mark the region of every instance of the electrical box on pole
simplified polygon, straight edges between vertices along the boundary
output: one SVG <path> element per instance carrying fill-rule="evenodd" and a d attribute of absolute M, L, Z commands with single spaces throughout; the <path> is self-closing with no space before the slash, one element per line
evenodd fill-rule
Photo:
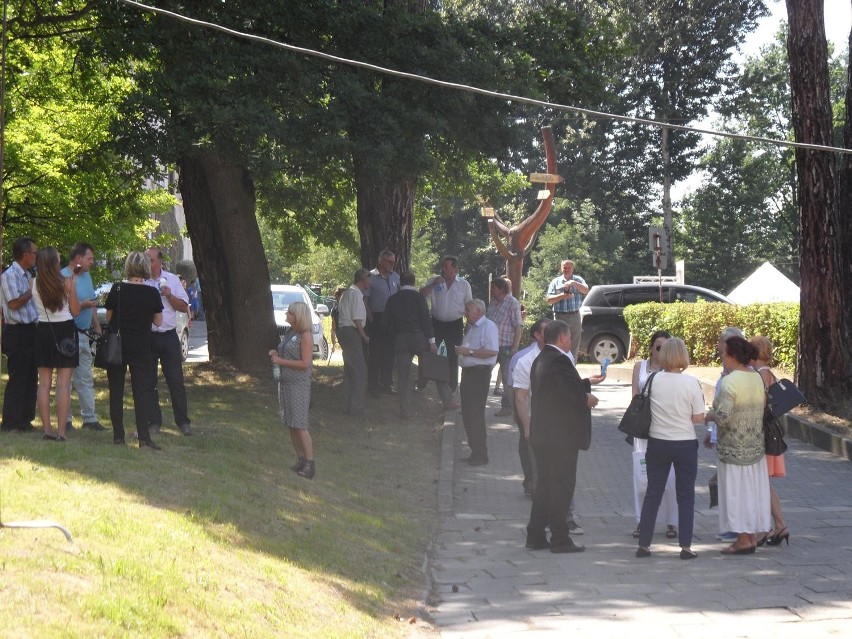
<path fill-rule="evenodd" d="M 669 256 L 669 246 L 667 234 L 663 227 L 650 226 L 649 229 L 649 248 L 652 255 L 652 266 L 659 271 L 667 268 Z"/>

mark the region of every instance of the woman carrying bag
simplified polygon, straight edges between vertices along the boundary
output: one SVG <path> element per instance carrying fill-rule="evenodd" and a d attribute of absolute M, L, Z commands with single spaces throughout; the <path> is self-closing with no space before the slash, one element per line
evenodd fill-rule
<path fill-rule="evenodd" d="M 652 418 L 646 455 L 648 486 L 643 504 L 639 528 L 640 534 L 636 557 L 642 558 L 651 556 L 650 546 L 654 527 L 670 469 L 674 468 L 678 510 L 680 558 L 684 560 L 694 559 L 697 555 L 691 549 L 694 521 L 694 508 L 698 445 L 695 425 L 704 423 L 704 399 L 699 380 L 681 373 L 690 365 L 685 343 L 680 338 L 671 338 L 663 344 L 660 353 L 660 365 L 663 370 L 655 375 L 650 397 Z"/>
<path fill-rule="evenodd" d="M 39 250 L 36 259 L 37 276 L 33 285 L 33 297 L 38 315 L 35 349 L 38 378 L 37 405 L 44 432 L 43 436 L 45 440 L 65 442 L 70 405 L 70 387 L 73 370 L 78 366 L 79 356 L 77 341 L 77 330 L 73 319 L 81 312 L 76 290 L 77 268 L 68 279 L 61 275 L 59 253 L 54 247 L 48 246 Z M 58 422 L 56 431 L 52 428 L 50 413 L 50 398 L 54 368 L 56 372 L 55 396 Z"/>
<path fill-rule="evenodd" d="M 110 330 L 121 335 L 122 364 L 107 367 L 110 397 L 110 415 L 113 429 L 114 445 L 125 445 L 125 435 L 123 409 L 126 368 L 130 369 L 131 385 L 139 447 L 154 450 L 161 450 L 150 438 L 149 425 L 153 418 L 157 399 L 152 380 L 156 379 L 153 369 L 155 362 L 151 347 L 151 325 L 159 326 L 162 321 L 162 303 L 158 289 L 145 284 L 145 280 L 151 278 L 151 264 L 147 254 L 140 252 L 131 252 L 125 262 L 125 280 L 113 286 L 108 294 L 105 305 Z"/>

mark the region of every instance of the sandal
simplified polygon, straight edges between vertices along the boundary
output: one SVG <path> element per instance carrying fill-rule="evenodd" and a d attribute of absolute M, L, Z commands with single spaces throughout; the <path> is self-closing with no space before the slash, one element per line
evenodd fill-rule
<path fill-rule="evenodd" d="M 674 539 L 678 537 L 678 532 L 676 527 L 672 525 L 668 525 L 667 528 L 666 533 L 666 537 L 670 539 Z"/>
<path fill-rule="evenodd" d="M 640 537 L 640 531 L 638 525 L 637 528 L 633 531 L 632 536 L 637 539 Z"/>

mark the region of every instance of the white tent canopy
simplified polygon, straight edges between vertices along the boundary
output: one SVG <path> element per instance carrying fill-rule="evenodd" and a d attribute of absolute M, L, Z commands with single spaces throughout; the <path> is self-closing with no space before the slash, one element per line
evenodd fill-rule
<path fill-rule="evenodd" d="M 727 295 L 734 303 L 744 305 L 754 303 L 789 302 L 800 302 L 800 288 L 771 264 L 769 262 L 765 262 L 738 286 Z"/>

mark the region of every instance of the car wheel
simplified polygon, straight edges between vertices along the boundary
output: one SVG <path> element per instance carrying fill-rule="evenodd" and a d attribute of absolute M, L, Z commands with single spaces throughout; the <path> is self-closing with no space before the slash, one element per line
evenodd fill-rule
<path fill-rule="evenodd" d="M 182 361 L 186 361 L 188 357 L 189 351 L 189 332 L 186 328 L 181 334 L 180 341 Z"/>
<path fill-rule="evenodd" d="M 328 343 L 324 335 L 320 341 L 318 353 L 315 354 L 315 358 L 317 358 L 323 361 L 327 360 L 329 351 Z"/>
<path fill-rule="evenodd" d="M 626 354 L 626 350 L 621 341 L 615 336 L 611 334 L 601 334 L 590 341 L 589 350 L 592 359 L 599 363 L 603 363 L 606 358 L 611 362 L 619 362 L 625 359 Z"/>

